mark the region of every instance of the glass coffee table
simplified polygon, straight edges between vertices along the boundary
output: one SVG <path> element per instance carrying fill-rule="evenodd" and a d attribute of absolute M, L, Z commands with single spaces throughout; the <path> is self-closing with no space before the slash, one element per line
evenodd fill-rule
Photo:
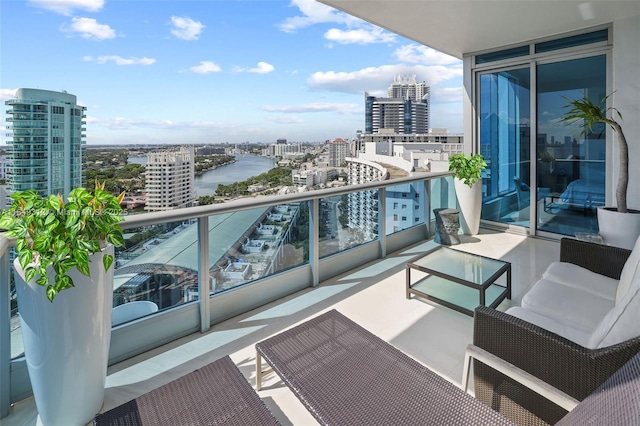
<path fill-rule="evenodd" d="M 409 261 L 406 266 L 406 297 L 410 298 L 412 294 L 435 302 L 471 316 L 478 304 L 495 308 L 506 298 L 511 299 L 511 263 L 441 246 L 430 251 L 426 254 Z M 421 277 L 416 280 L 414 271 L 414 283 L 411 276 L 413 270 L 422 272 Z M 499 284 L 495 281 L 506 274 L 506 284 Z"/>

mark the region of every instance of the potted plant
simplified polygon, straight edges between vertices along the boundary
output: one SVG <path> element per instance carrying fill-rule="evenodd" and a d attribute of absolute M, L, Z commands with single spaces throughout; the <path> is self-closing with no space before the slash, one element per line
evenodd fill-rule
<path fill-rule="evenodd" d="M 461 216 L 460 224 L 464 234 L 471 235 L 477 234 L 479 230 L 480 216 L 482 204 L 481 174 L 487 165 L 482 154 L 476 154 L 467 156 L 463 154 L 455 154 L 449 157 L 449 171 L 454 172 L 454 184 Z"/>
<path fill-rule="evenodd" d="M 104 184 L 97 184 L 93 193 L 83 188 L 75 188 L 69 193 L 66 202 L 61 195 L 40 196 L 36 191 L 30 190 L 12 194 L 13 204 L 0 215 L 0 228 L 7 230 L 4 236 L 16 238 L 17 257 L 14 262 L 17 295 L 27 364 L 40 422 L 44 424 L 86 425 L 102 407 L 111 332 L 114 246 L 124 246 L 122 230 L 119 224 L 123 219 L 120 202 L 124 194 L 117 198 L 104 190 Z"/>
<path fill-rule="evenodd" d="M 580 137 L 590 132 L 595 124 L 600 123 L 610 126 L 617 136 L 619 151 L 619 172 L 615 195 L 616 207 L 604 207 L 598 208 L 598 221 L 600 233 L 608 244 L 631 249 L 640 233 L 640 211 L 628 209 L 627 204 L 627 192 L 629 177 L 629 159 L 627 142 L 621 125 L 622 115 L 614 106 L 607 107 L 607 100 L 614 94 L 612 93 L 605 97 L 597 104 L 587 97 L 572 100 L 567 98 L 566 113 L 560 121 L 565 122 L 577 123 L 581 127 Z"/>

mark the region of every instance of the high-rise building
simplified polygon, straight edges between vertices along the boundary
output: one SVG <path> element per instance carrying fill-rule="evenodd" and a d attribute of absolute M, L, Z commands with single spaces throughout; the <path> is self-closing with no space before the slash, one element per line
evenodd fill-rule
<path fill-rule="evenodd" d="M 66 195 L 74 188 L 82 185 L 82 147 L 85 142 L 85 107 L 77 105 L 75 96 L 69 93 L 35 89 L 21 88 L 17 90 L 16 97 L 5 102 L 10 108 L 7 112 L 8 128 L 12 130 L 11 139 L 7 141 L 11 145 L 10 152 L 10 159 L 12 163 L 8 171 L 9 192 L 14 192 L 34 189 L 44 196 L 54 194 Z"/>
<path fill-rule="evenodd" d="M 145 174 L 147 198 L 146 211 L 161 211 L 193 206 L 195 202 L 195 159 L 193 146 L 183 146 L 178 149 L 174 149 L 151 153 L 147 154 L 147 162 Z"/>
<path fill-rule="evenodd" d="M 404 134 L 423 134 L 428 132 L 430 124 L 430 87 L 424 82 L 418 83 L 415 76 L 397 76 L 388 89 L 388 98 L 370 96 L 369 93 L 365 92 L 365 134 L 389 133 Z"/>
<path fill-rule="evenodd" d="M 349 142 L 340 138 L 337 138 L 329 143 L 329 167 L 341 167 L 345 163 L 345 159 L 349 154 Z"/>

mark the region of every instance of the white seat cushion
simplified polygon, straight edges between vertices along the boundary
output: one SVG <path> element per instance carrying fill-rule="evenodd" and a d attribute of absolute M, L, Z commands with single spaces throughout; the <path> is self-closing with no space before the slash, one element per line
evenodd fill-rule
<path fill-rule="evenodd" d="M 522 307 L 570 326 L 579 329 L 592 333 L 607 314 L 614 306 L 613 301 L 590 292 L 558 282 L 540 279 L 522 299 Z"/>
<path fill-rule="evenodd" d="M 571 263 L 565 262 L 553 262 L 547 269 L 542 276 L 543 279 L 556 282 L 590 292 L 594 294 L 612 301 L 616 300 L 616 295 L 619 285 L 619 281 L 591 271 L 587 269 Z"/>
<path fill-rule="evenodd" d="M 622 270 L 619 284 L 616 295 L 616 304 L 622 299 L 627 292 L 635 275 L 639 265 L 640 265 L 640 236 L 636 241 L 633 249 Z"/>
<path fill-rule="evenodd" d="M 529 310 L 519 307 L 512 307 L 505 312 L 509 314 L 547 330 L 557 334 L 582 346 L 586 347 L 592 334 L 587 331 L 575 328 L 571 326 Z"/>

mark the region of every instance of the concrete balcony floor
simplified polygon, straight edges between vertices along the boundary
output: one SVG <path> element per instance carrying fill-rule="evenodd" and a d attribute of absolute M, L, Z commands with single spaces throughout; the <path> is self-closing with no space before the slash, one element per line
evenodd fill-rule
<path fill-rule="evenodd" d="M 465 348 L 472 340 L 473 318 L 423 299 L 405 297 L 405 266 L 407 261 L 435 246 L 431 240 L 391 254 L 385 259 L 379 260 L 322 283 L 318 288 L 310 288 L 214 326 L 207 333 L 191 335 L 110 367 L 107 382 L 106 397 L 103 410 L 108 410 L 205 365 L 225 355 L 229 354 L 251 384 L 255 386 L 255 343 L 329 309 L 336 309 L 359 324 L 454 383 L 459 385 L 461 381 Z M 498 309 L 505 309 L 512 304 L 518 304 L 525 291 L 536 281 L 551 262 L 559 258 L 559 243 L 512 234 L 482 230 L 476 237 L 463 237 L 463 242 L 456 249 L 510 261 L 512 265 L 513 300 L 502 302 Z M 263 390 L 259 394 L 273 413 L 283 425 L 312 425 L 318 423 L 275 374 L 271 373 L 266 378 Z M 3 426 L 36 425 L 35 401 L 31 398 L 14 405 L 10 416 L 0 421 Z"/>

